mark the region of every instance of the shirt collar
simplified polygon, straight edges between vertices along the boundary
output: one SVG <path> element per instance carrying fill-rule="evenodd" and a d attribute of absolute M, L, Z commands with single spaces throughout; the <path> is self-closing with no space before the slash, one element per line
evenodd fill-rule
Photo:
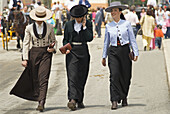
<path fill-rule="evenodd" d="M 43 27 L 43 24 L 45 23 L 43 23 L 40 25 L 35 22 L 37 28 L 38 27 Z"/>
<path fill-rule="evenodd" d="M 116 24 L 119 24 L 121 20 L 120 18 L 119 22 L 115 22 L 114 20 L 112 21 Z"/>

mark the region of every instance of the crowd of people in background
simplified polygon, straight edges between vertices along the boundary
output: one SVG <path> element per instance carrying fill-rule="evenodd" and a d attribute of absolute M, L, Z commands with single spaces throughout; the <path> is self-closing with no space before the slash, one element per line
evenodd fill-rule
<path fill-rule="evenodd" d="M 139 27 L 143 28 L 143 33 L 142 37 L 143 37 L 144 50 L 148 50 L 155 49 L 156 34 L 158 28 L 162 28 L 161 29 L 163 33 L 164 34 L 162 38 L 166 38 L 164 39 L 170 38 L 170 7 L 169 3 L 167 3 L 163 5 L 161 4 L 157 5 L 156 2 L 151 2 L 155 0 L 148 0 L 147 5 L 147 7 L 143 7 L 141 10 L 140 14 L 137 14 L 140 12 L 136 12 L 137 7 L 134 6 L 136 5 L 128 6 L 128 9 L 124 10 L 123 13 L 126 20 L 131 22 L 131 25 L 133 29 L 135 36 L 136 38 L 137 36 L 138 30 L 141 28 Z M 78 3 L 73 0 L 67 0 L 64 4 L 63 6 L 59 1 L 52 3 L 51 11 L 53 12 L 53 16 L 46 22 L 53 24 L 55 34 L 58 35 L 62 35 L 62 31 L 64 28 L 65 23 L 70 20 L 72 20 L 72 18 L 70 15 L 70 9 L 74 6 L 78 4 L 82 4 L 87 6 L 85 7 L 88 7 L 89 13 L 88 11 L 87 19 L 93 22 L 94 27 L 94 37 L 101 38 L 101 29 L 102 25 L 104 25 L 113 21 L 113 19 L 110 13 L 109 12 L 105 12 L 105 7 L 99 6 L 95 8 L 97 9 L 91 8 L 91 5 L 88 0 L 79 0 L 79 2 Z M 6 27 L 5 23 L 8 19 L 9 15 L 16 9 L 20 9 L 23 13 L 29 20 L 29 24 L 30 24 L 35 21 L 30 19 L 29 14 L 30 11 L 35 8 L 41 5 L 43 5 L 40 0 L 39 2 L 38 0 L 37 4 L 35 0 L 32 0 L 32 2 L 30 5 L 24 6 L 22 2 L 20 0 L 16 0 L 15 6 L 13 6 L 13 0 L 10 0 L 8 6 L 4 7 L 2 17 L 3 17 L 1 21 L 2 25 L 2 26 Z M 153 17 L 154 24 L 150 25 L 155 27 L 153 27 L 147 28 L 149 27 L 147 23 L 151 23 L 151 18 Z M 149 8 L 151 14 L 147 13 Z M 148 29 L 150 29 L 150 33 Z M 160 46 L 156 46 L 156 48 L 158 47 Z M 3 29 L 2 32 L 4 31 Z"/>

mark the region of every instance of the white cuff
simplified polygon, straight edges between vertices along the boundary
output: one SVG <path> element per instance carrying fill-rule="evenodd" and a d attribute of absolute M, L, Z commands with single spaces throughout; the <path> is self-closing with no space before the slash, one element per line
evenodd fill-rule
<path fill-rule="evenodd" d="M 84 30 L 88 27 L 84 26 L 83 29 Z"/>

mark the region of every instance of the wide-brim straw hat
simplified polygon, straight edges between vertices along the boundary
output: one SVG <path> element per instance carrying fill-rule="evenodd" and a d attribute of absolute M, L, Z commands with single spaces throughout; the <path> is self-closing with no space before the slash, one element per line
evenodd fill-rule
<path fill-rule="evenodd" d="M 43 21 L 47 20 L 52 17 L 52 12 L 46 8 L 42 6 L 39 6 L 34 9 L 30 11 L 30 16 L 33 20 L 38 21 Z"/>
<path fill-rule="evenodd" d="M 88 13 L 88 8 L 84 5 L 77 5 L 73 6 L 70 10 L 70 15 L 75 18 L 77 18 L 82 17 Z"/>
<path fill-rule="evenodd" d="M 112 12 L 112 9 L 115 8 L 121 8 L 122 10 L 127 9 L 127 6 L 123 5 L 118 1 L 110 3 L 110 6 L 104 10 L 107 12 Z"/>

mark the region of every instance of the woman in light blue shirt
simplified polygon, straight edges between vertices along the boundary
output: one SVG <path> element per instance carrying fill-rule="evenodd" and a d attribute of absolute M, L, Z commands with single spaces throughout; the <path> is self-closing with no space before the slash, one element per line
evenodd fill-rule
<path fill-rule="evenodd" d="M 110 6 L 106 10 L 106 12 L 111 12 L 112 18 L 113 16 L 113 20 L 112 22 L 107 24 L 106 26 L 105 33 L 104 47 L 103 52 L 103 57 L 102 62 L 103 66 L 106 66 L 106 59 L 108 54 L 108 64 L 110 72 L 110 99 L 112 104 L 111 108 L 112 110 L 117 109 L 117 103 L 120 103 L 122 100 L 122 106 L 126 106 L 128 105 L 127 101 L 127 97 L 129 89 L 130 83 L 132 66 L 132 62 L 129 57 L 130 50 L 130 46 L 132 49 L 134 54 L 134 58 L 133 61 L 137 61 L 138 55 L 139 55 L 138 51 L 138 47 L 135 38 L 130 22 L 127 21 L 120 17 L 123 17 L 122 10 L 126 9 L 126 6 L 122 6 L 120 2 L 112 2 Z"/>

